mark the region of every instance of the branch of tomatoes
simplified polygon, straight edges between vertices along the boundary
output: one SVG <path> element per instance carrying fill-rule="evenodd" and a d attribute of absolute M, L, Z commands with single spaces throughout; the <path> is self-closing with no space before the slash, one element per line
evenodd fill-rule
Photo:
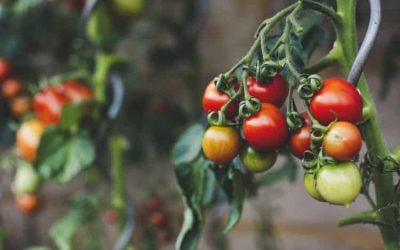
<path fill-rule="evenodd" d="M 377 120 L 375 107 L 363 76 L 358 89 L 355 87 L 375 38 L 377 29 L 367 32 L 367 37 L 353 68 L 350 70 L 357 53 L 355 17 L 355 1 L 338 0 L 336 12 L 330 7 L 314 1 L 298 1 L 279 12 L 273 17 L 263 22 L 256 33 L 256 39 L 249 51 L 233 68 L 217 77 L 208 84 L 203 97 L 203 110 L 208 113 L 208 121 L 211 126 L 203 133 L 202 146 L 204 156 L 214 163 L 214 167 L 222 168 L 219 172 L 230 173 L 230 170 L 238 169 L 235 158 L 240 154 L 240 160 L 246 169 L 239 168 L 243 174 L 265 172 L 273 166 L 277 156 L 277 151 L 283 147 L 288 139 L 291 152 L 300 159 L 305 170 L 304 183 L 307 192 L 317 200 L 347 207 L 355 200 L 360 192 L 364 194 L 374 210 L 370 212 L 365 212 L 343 220 L 340 225 L 359 223 L 371 223 L 379 226 L 387 249 L 398 247 L 398 205 L 394 193 L 393 174 L 399 167 L 398 161 L 386 148 Z M 331 51 L 316 64 L 305 68 L 308 57 L 301 54 L 307 47 L 302 42 L 303 27 L 299 21 L 309 8 L 328 17 L 331 21 L 337 36 Z M 336 63 L 340 65 L 346 74 L 350 72 L 349 81 L 338 77 L 323 79 L 317 75 L 310 75 Z M 357 158 L 362 145 L 362 137 L 367 144 L 368 152 L 361 163 L 362 171 L 357 167 Z M 282 24 L 281 36 L 267 36 L 275 24 Z M 305 112 L 299 114 L 297 104 L 293 98 L 296 92 L 302 101 Z M 369 194 L 369 186 L 372 180 L 375 184 L 377 196 L 375 202 Z M 280 109 L 288 96 L 286 117 Z M 233 194 L 243 190 L 241 184 L 229 191 Z M 182 230 L 181 235 L 183 239 L 190 232 Z M 176 246 L 180 249 L 188 242 L 183 241 Z M 372 15 L 372 24 L 376 26 L 376 16 Z M 232 204 L 234 208 L 242 199 Z M 195 222 L 190 225 L 198 230 Z M 189 208 L 196 209 L 192 203 Z M 236 223 L 240 218 L 240 214 L 236 218 Z M 185 193 L 189 196 L 195 194 Z"/>

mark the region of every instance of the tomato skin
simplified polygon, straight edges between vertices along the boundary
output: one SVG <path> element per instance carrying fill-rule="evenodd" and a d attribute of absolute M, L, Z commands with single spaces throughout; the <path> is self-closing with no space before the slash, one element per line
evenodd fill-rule
<path fill-rule="evenodd" d="M 35 212 L 38 208 L 40 203 L 39 198 L 36 194 L 32 194 L 27 193 L 23 194 L 20 194 L 15 197 L 15 201 L 17 209 L 22 213 L 25 214 L 29 215 Z"/>
<path fill-rule="evenodd" d="M 345 161 L 353 159 L 359 152 L 362 146 L 362 137 L 360 132 L 358 128 L 354 124 L 347 122 L 335 122 L 329 129 L 323 140 L 323 147 L 327 155 L 339 160 Z"/>
<path fill-rule="evenodd" d="M 90 88 L 86 85 L 75 80 L 70 80 L 65 82 L 58 86 L 58 91 L 68 98 L 71 102 L 75 103 L 94 99 L 94 94 L 91 88 Z"/>
<path fill-rule="evenodd" d="M 1 86 L 2 96 L 7 99 L 11 99 L 15 97 L 21 92 L 22 88 L 21 82 L 18 80 L 13 78 L 9 78 L 3 82 Z"/>
<path fill-rule="evenodd" d="M 243 132 L 246 139 L 250 146 L 257 150 L 264 151 L 273 151 L 278 149 L 285 143 L 288 136 L 288 128 L 285 117 L 281 111 L 275 106 L 267 103 L 263 103 L 259 112 L 250 117 L 245 119 L 243 123 Z"/>
<path fill-rule="evenodd" d="M 207 113 L 210 112 L 218 112 L 222 107 L 224 105 L 229 101 L 230 97 L 226 94 L 219 91 L 218 90 L 215 85 L 213 79 L 207 86 L 204 93 L 202 100 L 203 111 Z M 231 119 L 238 115 L 238 107 L 237 102 L 231 102 L 226 110 L 225 116 L 229 119 Z"/>
<path fill-rule="evenodd" d="M 315 178 L 315 174 L 311 174 L 306 172 L 304 174 L 304 185 L 307 192 L 310 196 L 316 200 L 323 202 L 325 201 L 318 190 L 317 190 Z"/>
<path fill-rule="evenodd" d="M 19 167 L 18 166 L 16 173 L 15 178 L 12 184 L 12 191 L 16 194 L 31 193 L 35 193 L 38 189 L 40 185 L 40 178 L 32 166 L 28 165 L 23 165 Z"/>
<path fill-rule="evenodd" d="M 70 99 L 69 99 L 61 93 L 57 87 L 48 87 L 37 93 L 34 97 L 33 104 L 34 110 L 37 116 L 43 123 L 47 124 L 51 124 L 53 125 L 59 123 L 61 117 L 62 109 L 66 104 L 70 103 Z"/>
<path fill-rule="evenodd" d="M 247 84 L 248 90 L 250 95 L 258 99 L 263 103 L 270 103 L 275 105 L 281 107 L 284 103 L 288 94 L 288 87 L 286 83 L 284 78 L 278 73 L 274 78 L 272 78 L 270 82 L 263 83 L 259 82 L 253 77 L 249 77 L 247 80 Z"/>
<path fill-rule="evenodd" d="M 343 162 L 343 163 L 327 165 L 318 170 L 317 175 L 317 188 L 322 197 L 328 202 L 332 204 L 341 205 L 348 207 L 356 198 L 360 192 L 362 184 L 362 180 L 361 175 L 359 170 L 355 164 L 351 162 Z"/>
<path fill-rule="evenodd" d="M 325 79 L 322 87 L 312 98 L 310 102 L 310 108 L 313 115 L 321 124 L 326 125 L 336 120 L 357 123 L 363 120 L 362 112 L 363 106 L 361 95 L 355 87 L 345 80 L 340 78 Z"/>
<path fill-rule="evenodd" d="M 240 138 L 238 134 L 234 128 L 228 127 L 215 126 L 211 126 L 205 133 L 203 138 L 202 145 L 203 151 L 206 157 L 210 160 L 219 165 L 224 166 L 228 164 L 238 155 L 240 148 Z"/>
<path fill-rule="evenodd" d="M 277 155 L 276 151 L 264 151 L 260 152 L 255 150 L 250 147 L 246 147 L 240 154 L 240 158 L 242 162 L 246 167 L 248 170 L 256 173 L 260 173 L 270 169 L 275 163 L 277 159 Z"/>
<path fill-rule="evenodd" d="M 19 118 L 30 112 L 32 107 L 32 100 L 28 97 L 22 96 L 21 96 L 14 98 L 11 102 L 11 110 L 13 114 L 15 117 Z"/>
<path fill-rule="evenodd" d="M 7 59 L 3 58 L 0 58 L 0 81 L 4 81 L 10 74 L 11 68 L 10 70 L 10 65 Z"/>
<path fill-rule="evenodd" d="M 37 153 L 37 149 L 39 145 L 41 136 L 45 128 L 44 124 L 38 120 L 31 120 L 23 123 L 16 133 L 16 144 L 19 155 L 26 160 L 31 162 L 36 160 Z"/>
<path fill-rule="evenodd" d="M 311 134 L 312 130 L 311 125 L 311 121 L 309 117 L 307 112 L 303 112 L 301 115 L 303 116 L 305 122 L 303 126 L 297 130 L 292 133 L 291 134 L 289 138 L 289 148 L 293 155 L 295 155 L 297 158 L 302 159 L 306 151 L 310 150 L 311 142 Z"/>

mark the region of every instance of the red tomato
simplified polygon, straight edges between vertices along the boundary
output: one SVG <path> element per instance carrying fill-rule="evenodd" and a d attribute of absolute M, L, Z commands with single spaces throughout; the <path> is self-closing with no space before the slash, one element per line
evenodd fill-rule
<path fill-rule="evenodd" d="M 70 100 L 74 103 L 88 100 L 92 100 L 94 98 L 94 94 L 91 88 L 84 84 L 74 80 L 70 80 L 65 82 L 58 86 L 59 91 Z"/>
<path fill-rule="evenodd" d="M 23 158 L 28 161 L 32 161 L 36 160 L 37 153 L 37 149 L 39 145 L 41 136 L 45 128 L 44 124 L 37 120 L 31 120 L 23 123 L 16 133 L 16 144 L 19 155 Z"/>
<path fill-rule="evenodd" d="M 39 206 L 39 199 L 37 195 L 36 194 L 24 193 L 26 194 L 17 195 L 15 199 L 16 206 L 18 210 L 22 213 L 27 214 L 31 214 L 35 212 Z"/>
<path fill-rule="evenodd" d="M 305 151 L 310 150 L 311 142 L 311 122 L 307 112 L 303 112 L 302 115 L 305 119 L 305 123 L 302 127 L 291 134 L 289 140 L 289 147 L 291 151 L 297 158 L 302 159 L 305 152 Z"/>
<path fill-rule="evenodd" d="M 359 152 L 361 148 L 362 144 L 362 137 L 360 132 L 358 128 L 353 123 L 340 121 L 333 124 L 329 129 L 323 140 L 323 146 L 326 153 L 330 156 L 338 160 L 346 161 L 354 158 Z"/>
<path fill-rule="evenodd" d="M 214 83 L 213 79 L 208 85 L 204 93 L 202 101 L 203 109 L 206 113 L 214 111 L 214 112 L 218 112 L 222 107 L 225 104 L 229 101 L 230 97 L 226 94 L 218 91 Z M 236 102 L 232 102 L 228 107 L 226 111 L 226 117 L 229 119 L 233 118 L 237 115 L 238 111 L 238 106 Z"/>
<path fill-rule="evenodd" d="M 10 66 L 8 60 L 4 58 L 0 58 L 0 81 L 4 81 L 10 74 Z"/>
<path fill-rule="evenodd" d="M 362 114 L 363 104 L 361 95 L 355 87 L 345 80 L 340 78 L 325 79 L 322 87 L 312 98 L 310 102 L 310 106 L 312 114 L 321 124 L 326 125 L 336 120 L 342 121 L 346 121 L 354 123 L 360 122 L 363 119 Z"/>
<path fill-rule="evenodd" d="M 58 88 L 54 87 L 49 87 L 44 89 L 38 93 L 34 96 L 33 105 L 36 114 L 40 120 L 46 124 L 56 124 L 60 121 L 62 109 L 64 105 L 70 103 L 70 99 L 65 96 L 60 92 Z"/>
<path fill-rule="evenodd" d="M 265 150 L 269 151 L 276 150 L 284 144 L 288 136 L 288 128 L 284 114 L 275 106 L 267 103 L 263 103 L 260 111 L 252 116 L 244 120 L 243 125 L 243 131 L 244 135 L 250 146 L 257 150 Z"/>
<path fill-rule="evenodd" d="M 270 82 L 263 83 L 258 81 L 254 78 L 250 76 L 247 80 L 247 84 L 248 90 L 250 95 L 258 99 L 263 103 L 270 103 L 275 105 L 281 107 L 284 103 L 288 94 L 288 87 L 286 83 L 284 78 L 278 73 L 274 78 L 272 78 Z"/>
<path fill-rule="evenodd" d="M 5 80 L 2 85 L 1 87 L 2 95 L 4 98 L 9 99 L 13 98 L 19 94 L 22 89 L 22 86 L 20 81 L 16 79 L 12 78 L 8 78 L 10 79 Z"/>

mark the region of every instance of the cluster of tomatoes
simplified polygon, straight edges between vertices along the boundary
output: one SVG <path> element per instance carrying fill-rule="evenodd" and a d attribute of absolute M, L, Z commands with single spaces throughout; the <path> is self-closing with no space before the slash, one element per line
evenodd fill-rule
<path fill-rule="evenodd" d="M 0 57 L 0 79 L 1 93 L 2 97 L 9 102 L 10 110 L 14 117 L 20 118 L 26 114 L 31 110 L 31 99 L 24 90 L 21 81 L 15 77 L 13 72 L 12 67 L 7 59 Z"/>
<path fill-rule="evenodd" d="M 292 154 L 306 162 L 314 162 L 313 166 L 306 169 L 304 181 L 306 189 L 311 196 L 321 201 L 347 206 L 356 198 L 360 191 L 362 181 L 359 170 L 352 161 L 359 152 L 362 144 L 362 136 L 356 124 L 362 121 L 363 102 L 358 90 L 346 80 L 339 78 L 333 78 L 324 80 L 320 88 L 307 102 L 308 112 L 302 113 L 302 126 L 294 131 L 290 131 L 287 118 L 280 109 L 288 96 L 288 87 L 284 78 L 279 73 L 266 82 L 257 81 L 254 77 L 248 77 L 245 85 L 239 83 L 235 80 L 227 82 L 237 91 L 230 95 L 227 91 L 219 91 L 216 86 L 218 79 L 211 81 L 207 87 L 203 96 L 203 110 L 208 113 L 222 115 L 231 121 L 224 124 L 211 124 L 204 135 L 202 145 L 205 156 L 221 167 L 228 166 L 238 154 L 242 162 L 248 170 L 257 173 L 270 169 L 274 164 L 277 158 L 277 151 L 288 145 Z M 259 107 L 252 114 L 243 117 L 240 113 L 240 107 L 246 100 L 236 94 L 239 88 L 245 88 L 249 96 L 248 100 L 259 102 Z"/>
<path fill-rule="evenodd" d="M 70 80 L 58 85 L 47 86 L 34 95 L 32 103 L 34 114 L 30 114 L 26 120 L 25 118 L 16 133 L 16 146 L 18 155 L 24 160 L 28 162 L 34 162 L 37 158 L 37 151 L 40 141 L 42 135 L 47 126 L 52 126 L 56 125 L 60 122 L 62 111 L 64 106 L 69 104 L 76 103 L 93 99 L 94 94 L 88 86 L 76 80 Z M 37 193 L 39 186 L 41 180 L 31 165 L 27 164 L 27 166 L 18 166 L 14 182 L 13 189 L 16 196 L 16 204 L 18 209 L 25 214 L 33 213 L 37 208 L 39 204 L 39 199 Z"/>

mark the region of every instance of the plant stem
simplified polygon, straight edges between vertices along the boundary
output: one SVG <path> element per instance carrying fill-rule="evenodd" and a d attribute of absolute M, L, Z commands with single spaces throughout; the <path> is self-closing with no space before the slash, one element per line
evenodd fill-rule
<path fill-rule="evenodd" d="M 355 59 L 357 51 L 356 24 L 355 12 L 356 10 L 356 0 L 337 0 L 337 12 L 341 18 L 340 25 L 337 26 L 337 41 L 334 43 L 337 50 L 339 63 L 344 71 L 347 75 L 352 63 Z M 364 75 L 359 84 L 359 88 L 363 96 L 365 103 L 364 105 L 369 106 L 371 112 L 369 119 L 360 126 L 369 152 L 374 162 L 378 162 L 382 165 L 380 160 L 390 155 L 390 153 L 384 141 L 382 133 L 380 129 L 375 106 L 367 85 Z M 393 177 L 392 173 L 386 173 L 382 171 L 383 166 L 372 169 L 373 180 L 375 185 L 376 199 L 378 208 L 384 207 L 392 201 L 395 195 Z M 379 216 L 384 224 L 391 225 L 394 227 L 379 226 L 380 231 L 384 242 L 384 249 L 400 249 L 399 236 L 395 229 L 397 223 L 396 218 L 397 212 L 395 208 L 391 208 L 379 212 Z"/>
<path fill-rule="evenodd" d="M 125 179 L 123 168 L 123 154 L 126 148 L 126 144 L 125 140 L 121 136 L 115 135 L 110 135 L 108 142 L 111 154 L 111 165 L 112 189 L 112 204 L 114 208 L 118 211 L 118 222 L 119 230 L 122 230 L 126 222 L 126 202 L 125 183 L 124 179 Z"/>

